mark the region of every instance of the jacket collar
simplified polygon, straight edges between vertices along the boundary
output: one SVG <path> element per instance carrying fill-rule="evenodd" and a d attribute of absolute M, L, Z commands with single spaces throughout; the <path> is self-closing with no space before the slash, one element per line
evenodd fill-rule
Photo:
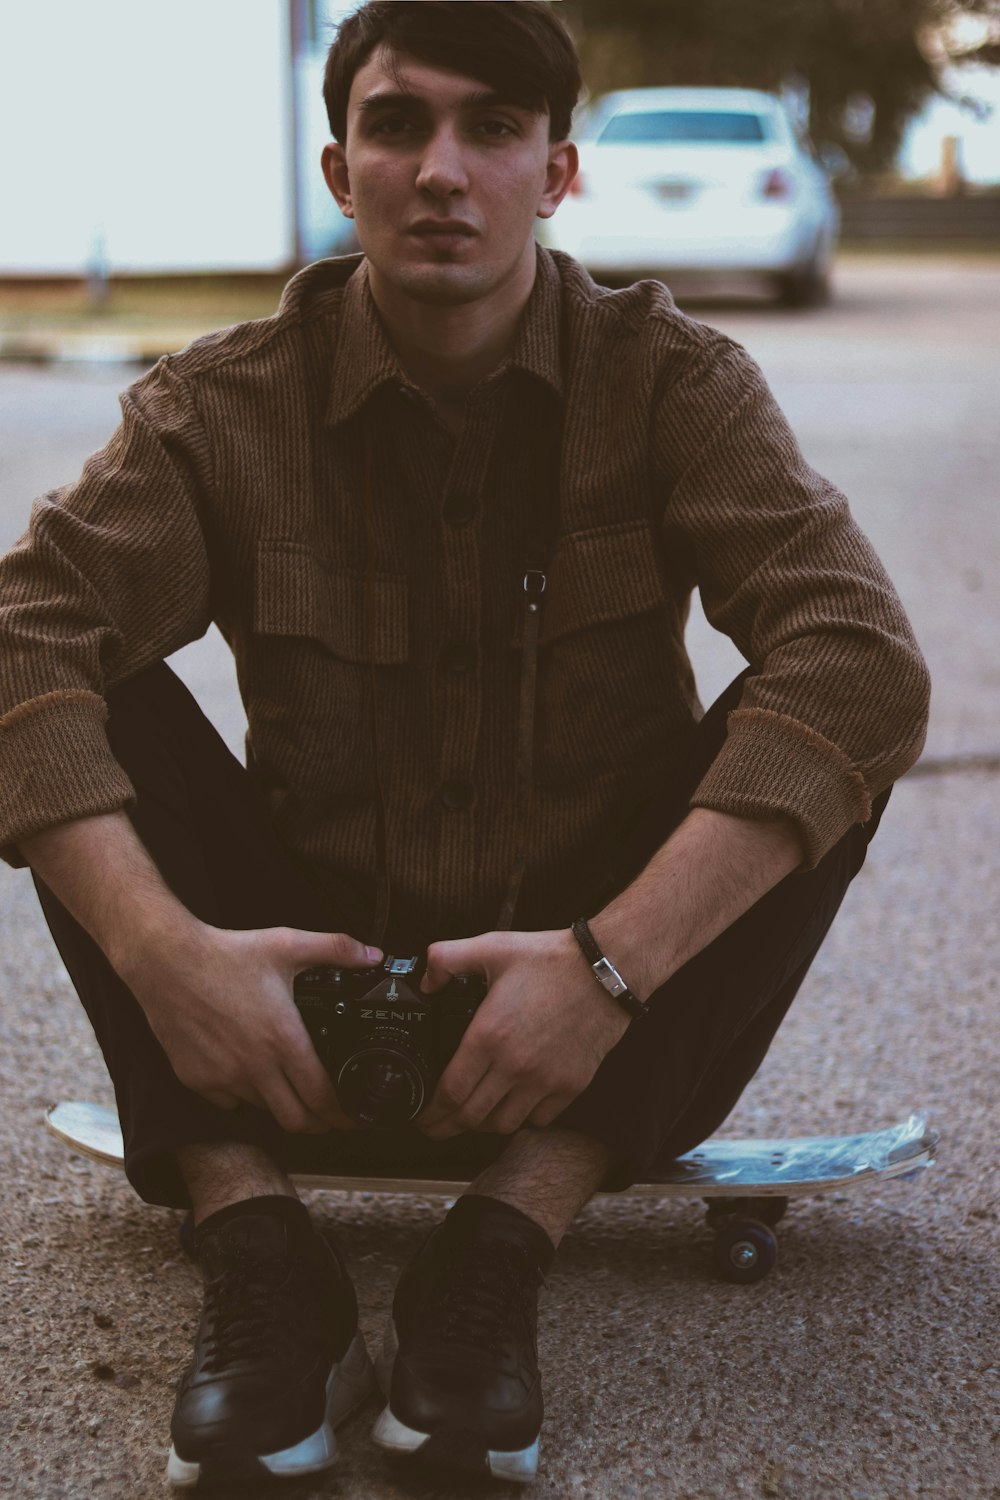
<path fill-rule="evenodd" d="M 333 426 L 351 419 L 383 386 L 412 387 L 379 317 L 369 285 L 368 263 L 364 259 L 346 283 L 339 316 L 333 376 L 326 411 L 326 422 Z M 517 330 L 514 346 L 509 357 L 487 378 L 491 384 L 509 369 L 520 371 L 544 383 L 561 397 L 563 390 L 560 348 L 561 281 L 554 260 L 545 250 L 538 246 L 536 278 Z"/>

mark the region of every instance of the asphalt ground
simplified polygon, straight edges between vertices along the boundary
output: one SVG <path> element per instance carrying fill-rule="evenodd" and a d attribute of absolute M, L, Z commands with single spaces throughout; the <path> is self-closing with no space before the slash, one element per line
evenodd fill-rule
<path fill-rule="evenodd" d="M 924 760 L 897 788 L 867 863 L 764 1065 L 725 1127 L 725 1134 L 855 1132 L 926 1110 L 942 1136 L 939 1164 L 920 1178 L 794 1204 L 779 1229 L 780 1261 L 769 1279 L 746 1289 L 714 1280 L 699 1208 L 623 1198 L 595 1200 L 569 1233 L 542 1296 L 540 1338 L 547 1404 L 538 1495 L 716 1500 L 758 1496 L 805 1500 L 995 1500 L 1000 1494 L 999 1200 L 996 1162 L 1000 849 L 1000 508 L 997 494 L 1000 261 L 872 258 L 844 262 L 831 308 L 790 315 L 747 300 L 692 304 L 692 312 L 733 332 L 760 360 L 814 465 L 844 487 L 904 596 L 935 677 L 931 728 Z M 39 917 L 28 876 L 0 866 L 0 1149 L 4 1163 L 0 1489 L 30 1500 L 160 1495 L 173 1385 L 185 1365 L 198 1305 L 197 1273 L 178 1251 L 175 1213 L 143 1207 L 116 1174 L 68 1155 L 41 1129 L 44 1107 L 61 1097 L 111 1098 L 98 1052 Z M 0 366 L 0 545 L 21 532 L 32 495 L 70 478 L 115 424 L 114 392 L 131 377 L 123 370 Z M 440 1200 L 354 1194 L 310 1196 L 317 1219 L 341 1241 L 359 1288 L 363 1326 L 375 1346 L 400 1268 L 442 1209 Z M 406 1477 L 367 1443 L 374 1407 L 343 1430 L 338 1468 L 321 1483 L 286 1486 L 288 1499 L 467 1496 L 471 1487 Z M 238 743 L 241 719 L 221 643 L 211 636 L 174 660 L 231 743 Z M 690 633 L 703 696 L 710 698 L 741 663 L 697 618 Z"/>

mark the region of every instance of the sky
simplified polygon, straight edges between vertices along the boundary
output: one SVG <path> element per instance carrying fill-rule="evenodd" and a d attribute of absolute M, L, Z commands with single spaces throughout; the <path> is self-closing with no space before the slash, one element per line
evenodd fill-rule
<path fill-rule="evenodd" d="M 905 176 L 916 178 L 932 175 L 940 161 L 942 137 L 956 136 L 961 140 L 960 157 L 963 173 L 968 181 L 978 183 L 1000 183 L 1000 69 L 971 67 L 951 71 L 950 80 L 957 92 L 968 94 L 993 107 L 991 117 L 980 121 L 969 111 L 945 100 L 934 100 L 910 126 L 899 159 L 899 165 Z"/>

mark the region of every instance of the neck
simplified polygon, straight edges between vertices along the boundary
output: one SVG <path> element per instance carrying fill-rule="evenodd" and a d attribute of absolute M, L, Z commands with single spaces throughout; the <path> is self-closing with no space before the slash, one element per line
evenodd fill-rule
<path fill-rule="evenodd" d="M 409 377 L 437 402 L 452 406 L 462 403 L 471 389 L 497 368 L 513 347 L 517 326 L 534 284 L 537 262 L 532 242 L 530 263 L 526 260 L 507 284 L 474 301 L 452 305 L 420 302 L 388 285 L 369 262 L 369 280 L 373 297 L 389 337 Z"/>

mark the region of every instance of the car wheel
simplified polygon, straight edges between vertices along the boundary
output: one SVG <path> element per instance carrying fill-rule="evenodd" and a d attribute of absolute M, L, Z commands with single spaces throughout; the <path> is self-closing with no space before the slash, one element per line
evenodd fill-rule
<path fill-rule="evenodd" d="M 786 307 L 803 308 L 822 306 L 830 301 L 831 291 L 829 259 L 818 246 L 806 266 L 780 273 L 775 278 L 775 287 L 779 301 Z"/>

